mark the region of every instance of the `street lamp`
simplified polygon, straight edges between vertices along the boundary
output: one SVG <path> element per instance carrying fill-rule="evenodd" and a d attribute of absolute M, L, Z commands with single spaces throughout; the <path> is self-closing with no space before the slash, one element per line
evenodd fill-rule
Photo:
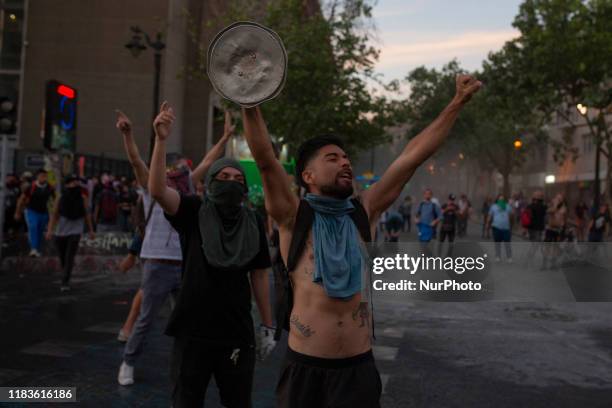
<path fill-rule="evenodd" d="M 153 121 L 159 108 L 159 94 L 160 82 L 161 60 L 161 51 L 165 48 L 166 44 L 162 40 L 162 34 L 159 32 L 156 33 L 155 41 L 152 41 L 149 35 L 141 30 L 138 26 L 132 26 L 130 29 L 132 33 L 132 38 L 125 46 L 136 59 L 147 47 L 154 51 L 154 74 L 153 107 Z M 151 157 L 155 140 L 155 133 L 153 127 L 151 131 L 149 150 L 149 158 Z M 146 42 L 146 44 L 143 42 L 143 35 Z"/>

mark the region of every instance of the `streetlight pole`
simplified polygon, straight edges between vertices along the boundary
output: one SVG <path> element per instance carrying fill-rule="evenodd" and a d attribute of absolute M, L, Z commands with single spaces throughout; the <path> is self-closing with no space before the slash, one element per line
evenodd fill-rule
<path fill-rule="evenodd" d="M 130 29 L 132 33 L 132 38 L 125 46 L 131 52 L 134 57 L 138 57 L 140 53 L 150 47 L 154 52 L 154 80 L 152 122 L 153 122 L 159 108 L 160 75 L 161 71 L 161 63 L 162 51 L 166 45 L 162 40 L 162 34 L 158 31 L 155 39 L 153 42 L 149 35 L 141 30 L 138 26 L 132 26 Z M 155 139 L 155 133 L 153 127 L 151 127 L 151 134 L 149 144 L 149 159 L 151 158 Z M 143 35 L 146 42 L 146 46 L 143 42 Z"/>

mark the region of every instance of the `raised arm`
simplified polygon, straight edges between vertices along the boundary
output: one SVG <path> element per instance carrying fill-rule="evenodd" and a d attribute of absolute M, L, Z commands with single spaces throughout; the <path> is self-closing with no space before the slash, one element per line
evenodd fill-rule
<path fill-rule="evenodd" d="M 47 227 L 47 230 L 45 236 L 46 240 L 50 240 L 57 225 L 59 218 L 59 209 L 60 195 L 57 195 L 54 201 L 53 206 Z"/>
<path fill-rule="evenodd" d="M 299 202 L 297 197 L 292 193 L 288 176 L 275 155 L 267 130 L 263 117 L 259 108 L 243 108 L 242 112 L 246 139 L 249 147 L 259 169 L 262 179 L 265 195 L 265 207 L 270 216 L 281 226 L 289 226 L 293 222 Z"/>
<path fill-rule="evenodd" d="M 167 186 L 166 181 L 166 141 L 170 133 L 170 128 L 175 118 L 173 110 L 165 100 L 161 106 L 160 112 L 155 119 L 153 124 L 155 132 L 155 144 L 151 160 L 150 174 L 148 180 L 148 189 L 153 199 L 155 199 L 167 214 L 171 215 L 175 215 L 178 210 L 180 202 L 180 196 L 177 191 Z"/>
<path fill-rule="evenodd" d="M 118 116 L 116 126 L 123 136 L 124 148 L 135 175 L 136 180 L 141 187 L 146 188 L 148 183 L 149 171 L 145 163 L 141 157 L 137 146 L 134 140 L 132 130 L 132 124 L 129 118 L 124 113 L 119 110 L 115 110 Z"/>
<path fill-rule="evenodd" d="M 380 215 L 385 210 L 397 199 L 405 185 L 412 176 L 417 168 L 439 148 L 445 140 L 462 108 L 481 87 L 481 82 L 468 75 L 458 75 L 456 79 L 456 95 L 449 104 L 431 124 L 409 142 L 401 154 L 387 169 L 380 180 L 362 194 L 362 200 L 371 220 L 375 221 Z"/>
<path fill-rule="evenodd" d="M 193 171 L 191 175 L 192 182 L 194 185 L 199 181 L 203 180 L 208 170 L 214 162 L 223 156 L 225 152 L 225 147 L 236 127 L 232 126 L 230 113 L 226 110 L 225 114 L 224 133 L 220 140 L 213 146 L 200 163 Z"/>

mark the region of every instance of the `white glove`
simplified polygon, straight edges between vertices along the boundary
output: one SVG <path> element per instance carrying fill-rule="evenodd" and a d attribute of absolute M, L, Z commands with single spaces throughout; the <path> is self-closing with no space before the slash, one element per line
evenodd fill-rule
<path fill-rule="evenodd" d="M 259 343 L 258 357 L 261 361 L 265 359 L 269 355 L 276 345 L 277 342 L 274 339 L 274 335 L 275 329 L 261 324 L 259 327 L 259 331 L 258 335 Z"/>

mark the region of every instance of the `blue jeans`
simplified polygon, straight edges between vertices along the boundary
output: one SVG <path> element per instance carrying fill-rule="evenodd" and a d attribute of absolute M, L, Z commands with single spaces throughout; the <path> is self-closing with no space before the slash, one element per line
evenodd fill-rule
<path fill-rule="evenodd" d="M 492 228 L 494 243 L 495 241 L 495 247 L 496 257 L 501 258 L 501 242 L 505 242 L 507 258 L 512 258 L 512 251 L 510 242 L 511 240 L 511 230 L 499 229 L 494 227 Z"/>
<path fill-rule="evenodd" d="M 180 288 L 181 278 L 181 266 L 157 262 L 150 260 L 146 260 L 144 264 L 141 288 L 143 292 L 143 296 L 139 315 L 136 322 L 133 330 L 125 346 L 123 358 L 128 365 L 134 366 L 137 358 L 142 352 L 146 339 L 148 333 L 166 299 L 170 296 L 174 297 Z"/>
<path fill-rule="evenodd" d="M 36 211 L 30 209 L 26 209 L 25 215 L 26 221 L 28 228 L 28 235 L 31 249 L 36 249 L 34 250 L 40 251 L 41 247 L 42 239 L 48 224 L 49 218 L 48 213 L 40 213 Z"/>

